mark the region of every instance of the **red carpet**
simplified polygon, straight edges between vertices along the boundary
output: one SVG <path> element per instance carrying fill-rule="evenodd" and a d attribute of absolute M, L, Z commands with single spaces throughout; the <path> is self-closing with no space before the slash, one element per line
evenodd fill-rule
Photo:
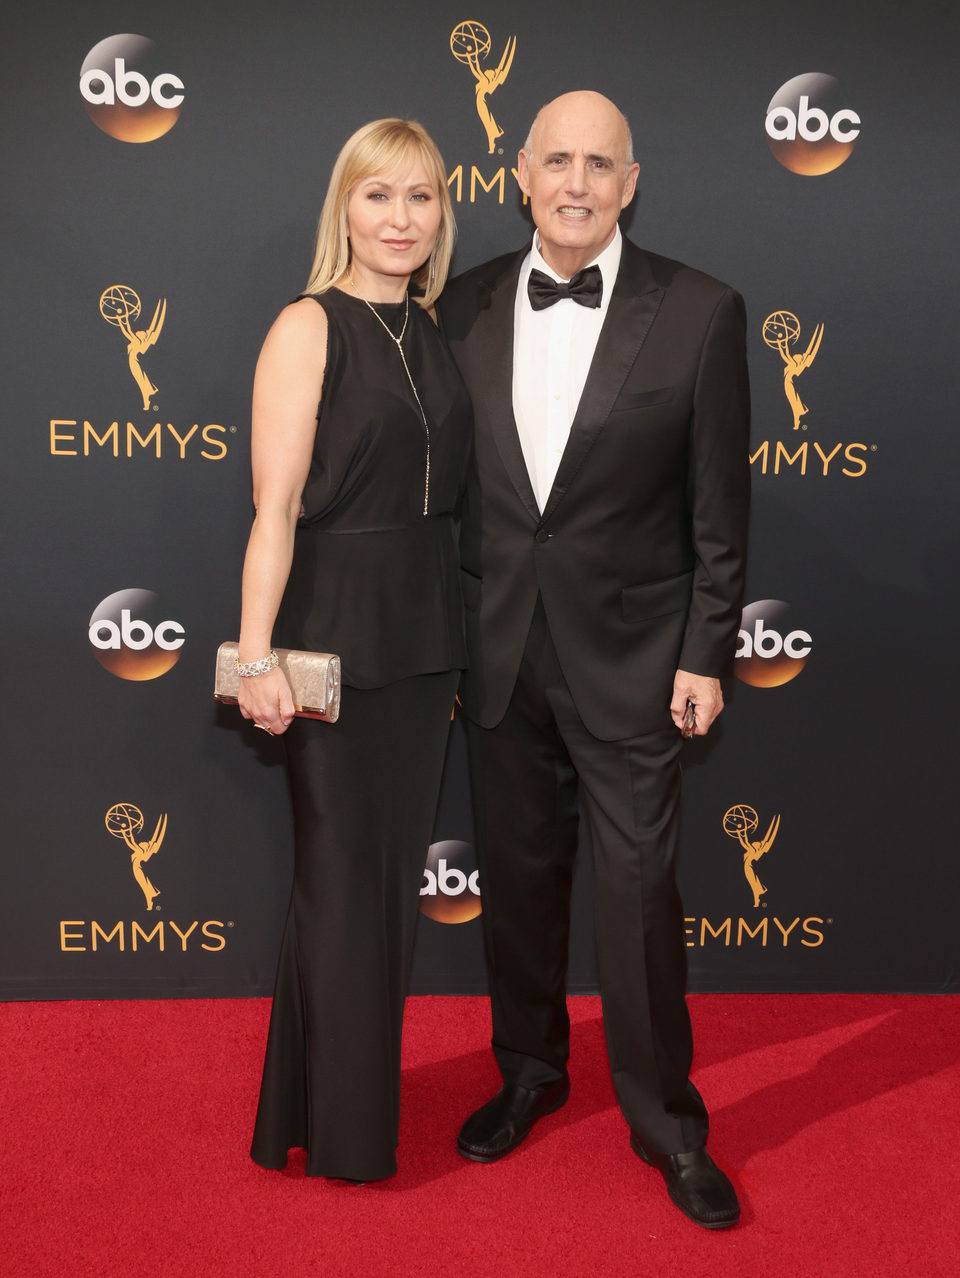
<path fill-rule="evenodd" d="M 960 1269 L 956 1148 L 960 1125 L 960 997 L 715 995 L 690 998 L 699 1050 L 694 1077 L 713 1113 L 710 1149 L 738 1185 L 745 1212 L 739 1228 L 711 1234 L 686 1221 L 669 1203 L 659 1177 L 631 1153 L 609 1081 L 597 998 L 573 998 L 572 1098 L 563 1110 L 541 1122 L 521 1151 L 490 1167 L 468 1163 L 455 1153 L 454 1136 L 463 1116 L 496 1088 L 485 999 L 417 998 L 408 1003 L 399 1175 L 363 1189 L 302 1177 L 302 1153 L 282 1173 L 261 1171 L 247 1156 L 269 1006 L 266 1000 L 0 1004 L 0 1076 L 3 1082 L 0 1265 L 5 1276 L 101 1278 L 284 1275 L 676 1275 L 681 1276 L 955 1275 Z"/>

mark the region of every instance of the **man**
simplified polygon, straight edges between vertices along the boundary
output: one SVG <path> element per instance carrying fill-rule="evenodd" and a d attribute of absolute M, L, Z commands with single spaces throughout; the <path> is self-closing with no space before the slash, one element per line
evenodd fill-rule
<path fill-rule="evenodd" d="M 538 1119 L 567 1101 L 569 1030 L 565 994 L 570 895 L 580 797 L 588 816 L 594 853 L 598 966 L 611 1071 L 636 1154 L 659 1169 L 677 1206 L 701 1225 L 719 1229 L 736 1223 L 740 1211 L 732 1185 L 705 1152 L 708 1115 L 688 1076 L 692 1056 L 682 912 L 674 875 L 680 793 L 681 725 L 694 707 L 697 735 L 704 735 L 723 706 L 719 678 L 731 664 L 740 617 L 748 492 L 748 393 L 742 300 L 725 285 L 675 262 L 642 251 L 620 236 L 617 217 L 634 195 L 638 172 L 625 118 L 597 92 L 568 93 L 543 107 L 519 156 L 518 175 L 536 225 L 533 247 L 477 267 L 449 285 L 440 307 L 444 331 L 474 399 L 477 459 L 462 524 L 462 560 L 471 665 L 460 695 L 467 715 L 493 1016 L 493 1048 L 504 1079 L 500 1093 L 467 1120 L 457 1144 L 464 1157 L 490 1162 L 516 1149 Z"/>

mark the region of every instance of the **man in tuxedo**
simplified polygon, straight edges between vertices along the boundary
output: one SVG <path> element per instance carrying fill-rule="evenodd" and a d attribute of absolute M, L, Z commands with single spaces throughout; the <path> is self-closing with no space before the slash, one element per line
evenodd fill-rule
<path fill-rule="evenodd" d="M 569 1029 L 565 995 L 571 886 L 580 799 L 588 817 L 594 854 L 598 965 L 610 1066 L 634 1152 L 661 1171 L 674 1204 L 705 1228 L 726 1228 L 740 1217 L 734 1189 L 706 1152 L 707 1113 L 689 1078 L 693 1041 L 685 999 L 686 964 L 682 908 L 675 881 L 683 718 L 703 736 L 722 708 L 720 678 L 732 663 L 741 610 L 748 497 L 748 391 L 743 300 L 726 285 L 679 263 L 641 250 L 621 236 L 617 218 L 634 194 L 638 173 L 626 120 L 613 103 L 597 93 L 575 91 L 542 108 L 519 157 L 518 176 L 537 227 L 532 246 L 475 268 L 450 284 L 439 307 L 444 331 L 474 400 L 477 455 L 462 519 L 462 561 L 470 664 L 461 693 L 468 731 L 492 1003 L 493 1046 L 504 1085 L 462 1128 L 457 1147 L 466 1158 L 490 1162 L 516 1149 L 537 1121 L 567 1101 Z"/>

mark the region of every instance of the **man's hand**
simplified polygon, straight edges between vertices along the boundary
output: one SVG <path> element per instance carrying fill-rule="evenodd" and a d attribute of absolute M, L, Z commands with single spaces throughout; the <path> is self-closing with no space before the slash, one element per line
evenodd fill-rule
<path fill-rule="evenodd" d="M 678 670 L 675 676 L 673 694 L 670 709 L 672 717 L 678 729 L 682 730 L 683 720 L 688 701 L 692 702 L 696 708 L 696 719 L 695 736 L 705 736 L 711 725 L 723 708 L 723 699 L 720 682 L 717 678 L 697 675 L 683 670 Z"/>

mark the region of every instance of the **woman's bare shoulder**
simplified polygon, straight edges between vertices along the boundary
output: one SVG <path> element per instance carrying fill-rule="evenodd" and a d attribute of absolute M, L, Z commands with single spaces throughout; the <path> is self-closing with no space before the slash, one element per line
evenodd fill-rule
<path fill-rule="evenodd" d="M 326 313 L 322 304 L 317 304 L 319 297 L 307 296 L 288 304 L 280 312 L 270 328 L 264 343 L 264 350 L 273 350 L 280 348 L 291 353 L 315 350 L 325 353 L 328 323 Z"/>
<path fill-rule="evenodd" d="M 290 303 L 281 310 L 274 324 L 275 328 L 279 326 L 291 332 L 301 331 L 310 332 L 320 329 L 326 330 L 327 316 L 323 303 L 322 295 L 306 295 Z"/>

